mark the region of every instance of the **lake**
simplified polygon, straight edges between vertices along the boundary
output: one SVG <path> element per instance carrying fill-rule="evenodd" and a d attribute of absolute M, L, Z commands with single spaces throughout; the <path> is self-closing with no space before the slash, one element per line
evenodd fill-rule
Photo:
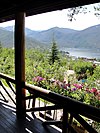
<path fill-rule="evenodd" d="M 99 50 L 97 49 L 89 49 L 75 48 L 63 48 L 65 47 L 59 49 L 62 51 L 69 52 L 69 55 L 72 56 L 79 57 L 92 58 L 100 59 L 100 48 Z"/>

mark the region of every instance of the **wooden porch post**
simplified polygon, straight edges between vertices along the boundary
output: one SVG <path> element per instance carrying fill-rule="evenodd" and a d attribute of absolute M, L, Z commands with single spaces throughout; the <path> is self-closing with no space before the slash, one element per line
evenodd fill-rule
<path fill-rule="evenodd" d="M 24 99 L 23 101 L 23 97 L 25 97 L 25 88 L 24 90 L 23 86 L 25 83 L 25 14 L 24 12 L 19 12 L 21 13 L 17 13 L 15 16 L 15 72 L 16 88 L 16 113 L 18 118 L 25 117 L 26 112 L 25 111 L 26 107 L 26 103 Z"/>
<path fill-rule="evenodd" d="M 68 133 L 68 113 L 66 108 L 64 106 L 63 111 L 63 120 L 62 133 Z"/>

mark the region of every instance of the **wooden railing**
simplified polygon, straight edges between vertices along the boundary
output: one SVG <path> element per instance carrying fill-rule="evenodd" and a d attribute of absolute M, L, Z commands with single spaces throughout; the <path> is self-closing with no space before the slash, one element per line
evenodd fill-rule
<path fill-rule="evenodd" d="M 53 110 L 58 110 L 62 109 L 63 110 L 62 119 L 58 120 L 52 120 L 54 119 L 48 121 L 48 120 L 44 122 L 43 123 L 44 126 L 49 124 L 50 125 L 55 125 L 59 127 L 59 125 L 61 125 L 60 128 L 62 129 L 62 133 L 79 133 L 77 129 L 76 131 L 74 124 L 73 126 L 73 120 L 75 120 L 82 125 L 83 128 L 90 133 L 98 133 L 98 131 L 97 130 L 93 128 L 93 126 L 89 124 L 85 118 L 92 120 L 96 122 L 100 123 L 100 109 L 97 108 L 90 105 L 85 104 L 81 102 L 59 94 L 44 89 L 36 86 L 25 83 L 26 84 L 22 87 L 29 91 L 29 95 L 24 98 L 27 102 L 28 99 L 30 101 L 32 98 L 33 102 L 31 108 L 29 105 L 26 109 L 26 112 L 33 112 L 33 114 L 38 111 L 38 112 L 42 111 Z M 1 77 L 0 85 L 5 91 L 14 104 L 16 104 L 15 101 L 9 93 L 8 90 L 8 86 L 12 91 L 16 96 L 16 94 L 14 88 L 12 85 L 13 84 L 15 84 L 15 80 L 12 78 L 6 75 L 0 73 L 0 79 Z M 52 104 L 44 106 L 39 106 L 37 107 L 35 103 L 37 98 L 39 101 L 39 97 L 40 98 Z M 1 96 L 6 102 L 7 100 L 1 91 L 0 89 Z M 7 84 L 7 87 L 4 86 L 4 82 L 1 80 L 5 80 Z M 32 115 L 34 116 L 36 115 Z"/>

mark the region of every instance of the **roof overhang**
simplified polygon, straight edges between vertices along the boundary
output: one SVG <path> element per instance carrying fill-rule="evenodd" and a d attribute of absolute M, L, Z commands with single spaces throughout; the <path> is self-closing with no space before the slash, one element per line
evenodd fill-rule
<path fill-rule="evenodd" d="M 6 21 L 13 20 L 15 18 L 15 14 L 18 12 L 26 12 L 26 16 L 29 16 L 38 14 L 52 11 L 65 9 L 75 7 L 91 4 L 97 3 L 100 2 L 100 0 L 35 0 L 37 1 L 31 0 L 22 0 L 18 1 L 12 0 L 14 1 L 10 0 L 3 0 L 1 4 L 0 2 L 0 22 L 4 22 Z"/>

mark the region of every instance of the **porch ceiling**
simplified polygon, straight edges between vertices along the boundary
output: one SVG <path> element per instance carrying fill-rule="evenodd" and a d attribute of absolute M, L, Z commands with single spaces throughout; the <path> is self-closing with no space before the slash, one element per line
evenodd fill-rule
<path fill-rule="evenodd" d="M 13 0 L 14 1 L 10 0 L 2 0 L 2 2 L 0 4 L 0 22 L 8 21 L 14 19 L 14 16 L 16 12 L 22 11 L 26 12 L 26 16 L 37 15 L 35 14 L 43 13 L 56 10 L 60 10 L 62 9 L 74 7 L 90 4 L 96 3 L 100 2 L 100 0 L 35 0 L 37 1 L 33 0 L 17 0 L 19 1 Z"/>

